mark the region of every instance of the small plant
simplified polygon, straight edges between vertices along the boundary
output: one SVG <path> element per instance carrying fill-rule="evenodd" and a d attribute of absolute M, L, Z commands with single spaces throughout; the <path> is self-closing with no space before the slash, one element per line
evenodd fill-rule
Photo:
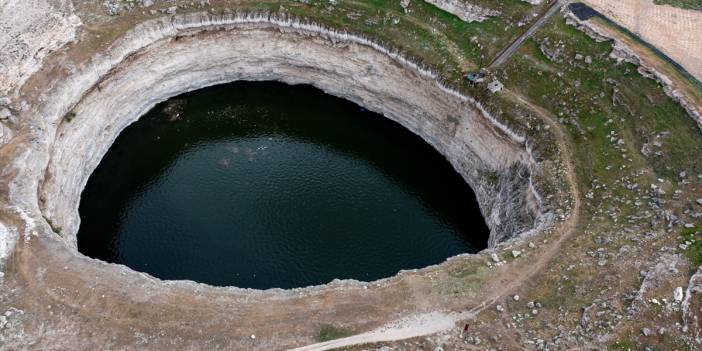
<path fill-rule="evenodd" d="M 615 341 L 612 345 L 612 350 L 632 351 L 637 349 L 635 345 L 632 341 L 626 340 L 617 340 L 619 341 Z"/>
<path fill-rule="evenodd" d="M 68 113 L 67 113 L 65 117 L 66 122 L 70 122 L 69 123 L 76 117 L 76 113 L 72 111 Z"/>
<path fill-rule="evenodd" d="M 53 232 L 60 236 L 63 228 L 57 225 L 50 219 L 46 217 L 44 217 L 47 223 L 50 227 Z"/>
<path fill-rule="evenodd" d="M 333 340 L 346 337 L 353 335 L 353 332 L 347 329 L 343 328 L 336 327 L 332 325 L 323 325 L 320 329 L 318 340 L 322 342 Z"/>

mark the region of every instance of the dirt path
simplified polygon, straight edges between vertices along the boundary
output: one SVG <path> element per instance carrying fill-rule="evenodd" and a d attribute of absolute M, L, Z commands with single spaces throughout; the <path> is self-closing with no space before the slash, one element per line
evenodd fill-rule
<path fill-rule="evenodd" d="M 515 52 L 516 52 L 525 40 L 530 37 L 552 16 L 565 4 L 567 3 L 567 0 L 556 0 L 547 11 L 543 14 L 521 35 L 505 48 L 495 57 L 488 67 L 494 67 L 503 64 Z"/>
<path fill-rule="evenodd" d="M 459 313 L 434 312 L 415 316 L 394 322 L 372 331 L 348 337 L 310 345 L 294 349 L 293 351 L 320 351 L 371 343 L 388 342 L 430 335 L 449 330 L 459 321 L 469 321 L 479 314 L 484 310 L 515 291 L 522 285 L 544 269 L 559 251 L 563 243 L 575 234 L 580 218 L 581 199 L 579 194 L 575 170 L 570 154 L 571 148 L 563 128 L 548 111 L 532 103 L 525 97 L 518 93 L 508 90 L 504 90 L 505 96 L 516 103 L 523 105 L 534 111 L 545 124 L 549 125 L 555 136 L 562 162 L 566 172 L 566 179 L 573 195 L 573 205 L 570 216 L 562 223 L 554 229 L 554 240 L 547 245 L 541 246 L 545 249 L 537 255 L 536 261 L 528 264 L 510 265 L 500 273 L 501 279 L 510 282 L 495 289 L 478 305 L 469 310 Z"/>

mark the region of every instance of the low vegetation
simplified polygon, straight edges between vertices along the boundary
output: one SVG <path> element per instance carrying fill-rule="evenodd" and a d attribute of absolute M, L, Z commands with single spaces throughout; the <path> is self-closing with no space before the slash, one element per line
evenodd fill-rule
<path fill-rule="evenodd" d="M 320 329 L 318 339 L 319 342 L 324 342 L 341 338 L 347 337 L 353 335 L 353 332 L 347 329 L 338 327 L 331 325 L 323 325 Z"/>
<path fill-rule="evenodd" d="M 698 10 L 702 10 L 702 0 L 654 0 L 654 3 L 660 5 L 669 5 L 686 9 Z"/>
<path fill-rule="evenodd" d="M 689 259 L 693 266 L 702 266 L 702 228 L 699 224 L 690 228 L 686 228 L 682 231 L 681 236 L 680 245 L 685 251 L 687 258 Z"/>

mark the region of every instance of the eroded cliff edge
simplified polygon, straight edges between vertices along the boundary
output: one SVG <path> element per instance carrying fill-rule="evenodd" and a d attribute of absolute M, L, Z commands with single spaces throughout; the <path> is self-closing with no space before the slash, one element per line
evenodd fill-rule
<path fill-rule="evenodd" d="M 538 172 L 538 164 L 531 154 L 525 138 L 514 133 L 491 116 L 474 101 L 442 85 L 434 74 L 398 54 L 367 39 L 333 31 L 311 24 L 303 24 L 293 19 L 258 14 L 228 15 L 191 14 L 173 19 L 146 22 L 131 32 L 110 51 L 110 60 L 99 60 L 86 70 L 55 89 L 56 102 L 38 115 L 51 116 L 59 126 L 50 151 L 51 156 L 40 192 L 39 201 L 43 214 L 68 241 L 74 244 L 78 223 L 77 207 L 80 193 L 88 177 L 120 131 L 157 103 L 179 93 L 234 80 L 277 80 L 295 84 L 312 84 L 333 95 L 348 99 L 397 121 L 422 137 L 448 158 L 475 191 L 491 232 L 491 246 L 529 230 L 548 220 L 547 210 L 534 188 L 531 173 Z"/>

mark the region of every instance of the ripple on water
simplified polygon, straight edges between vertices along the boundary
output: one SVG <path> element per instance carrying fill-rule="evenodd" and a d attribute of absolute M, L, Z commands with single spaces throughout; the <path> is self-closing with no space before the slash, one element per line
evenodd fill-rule
<path fill-rule="evenodd" d="M 307 86 L 292 86 L 269 82 L 239 82 L 189 93 L 158 106 L 121 134 L 89 180 L 80 202 L 81 225 L 78 235 L 79 251 L 89 256 L 126 265 L 162 279 L 188 279 L 215 285 L 254 288 L 288 288 L 327 283 L 335 278 L 350 278 L 367 281 L 392 276 L 402 269 L 422 268 L 460 253 L 475 252 L 486 246 L 488 232 L 472 191 L 439 153 L 407 130 L 381 116 Z"/>

